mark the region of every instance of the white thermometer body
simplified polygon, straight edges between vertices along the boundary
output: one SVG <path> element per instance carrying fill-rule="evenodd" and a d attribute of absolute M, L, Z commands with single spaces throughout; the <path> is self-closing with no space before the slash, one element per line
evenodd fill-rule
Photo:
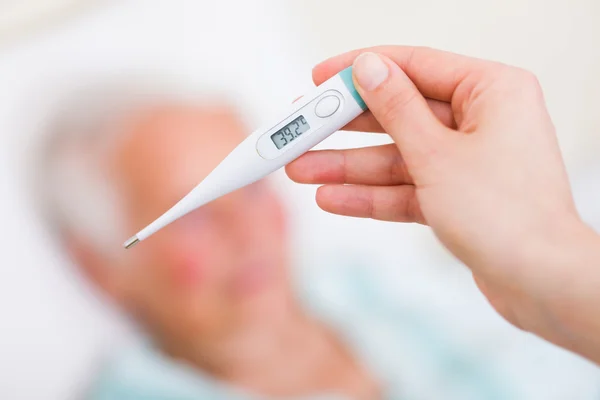
<path fill-rule="evenodd" d="M 163 227 L 201 206 L 229 193 L 259 180 L 289 163 L 303 154 L 340 129 L 365 111 L 367 107 L 353 85 L 351 66 L 323 83 L 297 101 L 273 123 L 255 131 L 231 152 L 209 175 L 186 196 L 165 213 L 124 244 L 128 248 L 145 239 Z"/>

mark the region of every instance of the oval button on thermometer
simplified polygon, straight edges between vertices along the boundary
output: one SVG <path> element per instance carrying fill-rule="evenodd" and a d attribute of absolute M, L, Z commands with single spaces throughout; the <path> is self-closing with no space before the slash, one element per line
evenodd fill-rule
<path fill-rule="evenodd" d="M 334 114 L 338 109 L 340 105 L 340 100 L 337 96 L 333 95 L 328 95 L 319 100 L 315 109 L 315 113 L 318 117 L 322 118 L 326 118 Z"/>
<path fill-rule="evenodd" d="M 148 237 L 160 229 L 197 208 L 233 191 L 257 181 L 291 162 L 315 146 L 367 110 L 367 106 L 354 87 L 352 76 L 352 67 L 348 67 L 319 86 L 292 105 L 268 126 L 258 129 L 251 134 L 228 155 L 211 173 L 187 195 L 161 216 L 124 243 L 125 248 L 129 248 Z"/>

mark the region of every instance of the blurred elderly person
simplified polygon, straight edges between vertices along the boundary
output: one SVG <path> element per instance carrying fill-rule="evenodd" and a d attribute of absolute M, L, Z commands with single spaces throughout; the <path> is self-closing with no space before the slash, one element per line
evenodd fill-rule
<path fill-rule="evenodd" d="M 335 276 L 302 278 L 294 277 L 286 236 L 286 218 L 281 202 L 266 182 L 261 181 L 209 203 L 165 228 L 131 251 L 121 249 L 122 239 L 160 215 L 206 176 L 244 137 L 248 130 L 235 107 L 219 97 L 204 102 L 123 90 L 118 105 L 106 100 L 88 102 L 85 97 L 78 100 L 78 108 L 67 108 L 50 130 L 39 170 L 41 198 L 50 227 L 85 277 L 139 326 L 146 336 L 138 346 L 113 354 L 87 393 L 89 399 L 243 399 L 266 398 L 348 399 L 514 399 L 505 382 L 446 342 L 442 334 L 424 323 L 419 316 L 381 299 L 365 268 L 343 266 Z"/>

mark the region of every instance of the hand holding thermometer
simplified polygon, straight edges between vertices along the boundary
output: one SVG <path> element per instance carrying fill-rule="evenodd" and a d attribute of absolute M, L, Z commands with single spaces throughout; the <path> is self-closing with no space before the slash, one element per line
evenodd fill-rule
<path fill-rule="evenodd" d="M 270 125 L 255 131 L 231 152 L 209 175 L 187 195 L 161 216 L 124 243 L 124 247 L 128 249 L 177 219 L 199 207 L 229 193 L 259 180 L 289 163 L 303 154 L 340 129 L 365 111 L 367 107 L 355 88 L 352 79 L 352 67 L 348 67 L 322 84 L 293 104 L 289 111 L 285 113 Z"/>

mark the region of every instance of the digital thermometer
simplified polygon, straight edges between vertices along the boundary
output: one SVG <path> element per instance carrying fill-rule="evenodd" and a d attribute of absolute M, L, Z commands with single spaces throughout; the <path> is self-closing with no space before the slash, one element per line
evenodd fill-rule
<path fill-rule="evenodd" d="M 145 239 L 172 222 L 199 207 L 240 188 L 253 183 L 284 166 L 300 156 L 340 129 L 365 111 L 367 107 L 354 86 L 352 78 L 352 67 L 349 67 L 320 85 L 293 104 L 289 110 L 271 124 L 255 131 L 240 144 L 198 185 L 187 195 L 161 216 L 123 244 L 126 249 Z"/>

